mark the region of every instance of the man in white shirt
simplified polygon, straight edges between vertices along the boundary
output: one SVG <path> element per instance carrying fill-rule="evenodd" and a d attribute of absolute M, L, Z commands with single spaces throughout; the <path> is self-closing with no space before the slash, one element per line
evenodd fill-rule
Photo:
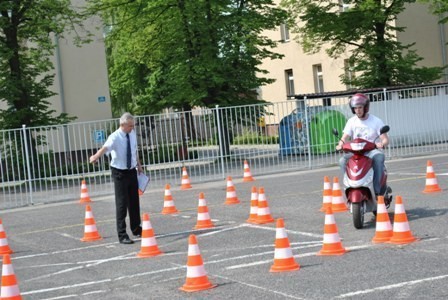
<path fill-rule="evenodd" d="M 116 219 L 119 242 L 123 244 L 131 244 L 135 242 L 130 239 L 126 231 L 126 223 L 125 219 L 128 211 L 129 212 L 130 228 L 134 236 L 140 237 L 142 233 L 138 189 L 137 171 L 142 174 L 142 167 L 138 158 L 136 134 L 134 130 L 135 122 L 134 117 L 129 113 L 124 113 L 120 119 L 120 127 L 109 136 L 102 148 L 90 157 L 90 162 L 94 163 L 104 154 L 110 154 L 112 159 L 110 164 L 114 183 L 116 210 Z"/>

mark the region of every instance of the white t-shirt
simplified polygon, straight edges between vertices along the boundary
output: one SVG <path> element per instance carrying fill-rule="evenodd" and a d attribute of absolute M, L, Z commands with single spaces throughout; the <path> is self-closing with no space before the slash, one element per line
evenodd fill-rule
<path fill-rule="evenodd" d="M 343 131 L 346 134 L 352 137 L 352 139 L 361 138 L 373 142 L 380 136 L 380 129 L 384 126 L 384 122 L 376 116 L 369 114 L 367 120 L 362 120 L 355 116 L 354 116 L 348 120 Z"/>

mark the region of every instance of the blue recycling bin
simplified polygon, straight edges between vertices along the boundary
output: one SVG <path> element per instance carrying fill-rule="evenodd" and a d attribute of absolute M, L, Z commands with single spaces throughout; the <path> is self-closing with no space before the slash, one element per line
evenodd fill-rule
<path fill-rule="evenodd" d="M 303 118 L 303 113 L 295 111 L 288 115 L 281 120 L 279 124 L 279 132 L 280 154 L 283 155 L 289 155 L 300 154 L 305 152 L 305 147 L 307 143 L 305 132 L 305 126 Z"/>

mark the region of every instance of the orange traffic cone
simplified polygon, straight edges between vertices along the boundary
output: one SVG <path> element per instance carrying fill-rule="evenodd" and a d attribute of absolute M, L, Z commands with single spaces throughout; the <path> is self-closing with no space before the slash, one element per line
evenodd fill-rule
<path fill-rule="evenodd" d="M 3 226 L 2 219 L 0 219 L 0 255 L 3 254 L 9 254 L 13 253 L 8 244 L 6 232 L 4 230 Z"/>
<path fill-rule="evenodd" d="M 166 184 L 165 187 L 165 195 L 163 201 L 163 205 L 162 214 L 166 215 L 170 214 L 174 214 L 179 212 L 174 204 L 174 200 L 172 195 L 171 194 L 171 189 L 170 191 L 171 186 L 168 184 Z"/>
<path fill-rule="evenodd" d="M 270 272 L 281 272 L 299 270 L 300 268 L 299 264 L 295 260 L 292 254 L 292 252 L 285 228 L 284 227 L 284 220 L 281 218 L 277 219 L 276 230 L 275 250 L 274 257 L 274 264 L 270 267 Z"/>
<path fill-rule="evenodd" d="M 161 213 L 164 214 L 173 214 L 178 212 L 174 204 L 173 198 L 170 189 L 170 185 L 168 184 L 165 185 L 164 201 L 164 205 L 163 209 Z"/>
<path fill-rule="evenodd" d="M 271 215 L 269 206 L 265 195 L 264 189 L 265 188 L 261 187 L 259 188 L 258 197 L 257 218 L 255 222 L 257 224 L 261 224 L 270 223 L 275 221 L 273 217 Z"/>
<path fill-rule="evenodd" d="M 196 236 L 193 234 L 189 236 L 188 258 L 187 263 L 187 275 L 185 284 L 179 289 L 188 292 L 192 292 L 204 290 L 209 289 L 216 287 L 216 285 L 213 285 L 208 279 L 203 263 L 199 248 L 197 242 Z"/>
<path fill-rule="evenodd" d="M 233 183 L 232 179 L 229 175 L 227 178 L 226 198 L 225 205 L 231 205 L 240 203 L 239 199 L 237 197 L 235 187 Z"/>
<path fill-rule="evenodd" d="M 375 235 L 372 240 L 373 243 L 383 243 L 389 241 L 392 236 L 393 232 L 392 231 L 392 227 L 387 209 L 385 205 L 383 196 L 378 196 L 377 210 L 376 223 L 376 231 Z"/>
<path fill-rule="evenodd" d="M 250 214 L 248 220 L 247 218 L 246 222 L 251 223 L 256 223 L 257 218 L 258 202 L 258 195 L 257 188 L 254 186 L 253 185 L 251 192 Z"/>
<path fill-rule="evenodd" d="M 406 244 L 411 243 L 417 241 L 417 238 L 414 237 L 411 232 L 402 200 L 402 196 L 397 196 L 395 205 L 394 214 L 393 234 L 389 241 L 390 243 L 397 244 Z"/>
<path fill-rule="evenodd" d="M 18 286 L 16 277 L 11 263 L 11 259 L 9 254 L 4 254 L 3 257 L 2 275 L 0 299 L 5 299 L 18 300 L 22 299 Z"/>
<path fill-rule="evenodd" d="M 244 160 L 244 169 L 243 182 L 247 182 L 254 181 L 254 178 L 253 178 L 251 173 L 249 167 L 247 160 Z"/>
<path fill-rule="evenodd" d="M 137 253 L 137 256 L 141 258 L 156 256 L 163 253 L 158 248 L 153 229 L 150 220 L 148 213 L 144 213 L 142 219 L 143 219 L 142 224 L 141 251 Z"/>
<path fill-rule="evenodd" d="M 79 203 L 86 203 L 91 202 L 91 200 L 89 196 L 87 187 L 86 182 L 85 180 L 82 180 L 81 189 L 80 199 Z"/>
<path fill-rule="evenodd" d="M 317 255 L 343 255 L 347 250 L 343 247 L 339 236 L 337 227 L 333 213 L 331 207 L 327 207 L 325 217 L 323 244 L 322 248 Z"/>
<path fill-rule="evenodd" d="M 348 211 L 348 209 L 343 197 L 342 192 L 340 186 L 338 177 L 334 177 L 333 180 L 332 198 L 332 202 L 331 207 L 333 212 L 343 212 Z"/>
<path fill-rule="evenodd" d="M 332 189 L 330 181 L 328 176 L 324 176 L 324 184 L 323 197 L 323 201 L 322 206 L 320 210 L 321 211 L 325 212 L 326 211 L 326 207 L 330 206 L 331 208 L 332 204 Z"/>
<path fill-rule="evenodd" d="M 181 188 L 182 190 L 187 189 L 193 188 L 192 187 L 190 183 L 190 180 L 188 175 L 186 167 L 183 167 L 182 171 Z"/>
<path fill-rule="evenodd" d="M 432 162 L 428 160 L 427 163 L 427 164 L 426 185 L 424 191 L 423 189 L 423 193 L 430 193 L 439 192 L 442 190 L 441 189 L 438 184 L 436 176 L 433 169 Z"/>
<path fill-rule="evenodd" d="M 85 222 L 84 237 L 80 240 L 84 242 L 99 240 L 102 239 L 97 230 L 96 224 L 94 218 L 90 205 L 86 205 L 85 216 Z"/>
<path fill-rule="evenodd" d="M 213 228 L 214 226 L 210 218 L 206 201 L 203 193 L 202 191 L 199 195 L 197 218 L 197 222 L 194 228 L 195 229 Z"/>

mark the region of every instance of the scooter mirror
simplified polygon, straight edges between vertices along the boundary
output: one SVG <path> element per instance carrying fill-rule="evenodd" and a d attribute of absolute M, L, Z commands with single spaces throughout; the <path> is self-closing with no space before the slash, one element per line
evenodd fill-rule
<path fill-rule="evenodd" d="M 383 126 L 380 130 L 380 134 L 383 134 L 389 132 L 390 128 L 388 125 Z"/>
<path fill-rule="evenodd" d="M 339 137 L 339 133 L 337 129 L 335 128 L 333 128 L 332 131 L 333 135 L 336 135 L 334 136 Z"/>

